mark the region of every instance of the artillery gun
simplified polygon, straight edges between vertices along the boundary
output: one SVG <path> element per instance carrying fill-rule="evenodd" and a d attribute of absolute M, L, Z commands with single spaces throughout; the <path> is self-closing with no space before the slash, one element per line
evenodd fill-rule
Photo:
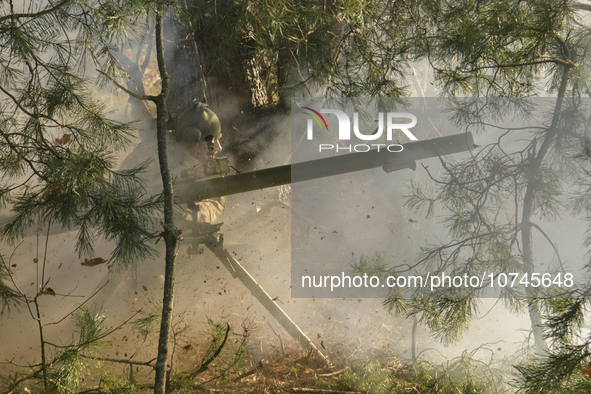
<path fill-rule="evenodd" d="M 360 153 L 350 153 L 315 160 L 229 175 L 230 169 L 229 160 L 225 157 L 217 158 L 211 157 L 202 165 L 181 173 L 181 178 L 175 185 L 176 202 L 190 203 L 207 199 L 326 177 L 374 168 L 382 167 L 387 173 L 408 168 L 417 168 L 414 161 L 468 151 L 475 146 L 471 133 L 465 133 L 405 144 L 400 152 L 392 153 L 385 150 L 380 151 L 376 150 Z M 320 352 L 312 342 L 236 259 L 223 246 L 223 235 L 219 233 L 220 225 L 197 223 L 197 212 L 193 210 L 192 232 L 183 234 L 185 241 L 190 241 L 189 254 L 200 254 L 200 245 L 204 245 L 213 252 L 235 278 L 239 279 L 246 287 L 284 328 L 291 335 L 300 341 L 304 347 L 315 353 L 318 358 L 326 360 L 325 356 Z"/>
<path fill-rule="evenodd" d="M 472 133 L 465 133 L 403 144 L 402 151 L 394 153 L 383 150 L 379 151 L 375 150 L 359 153 L 352 153 L 340 155 L 298 163 L 228 175 L 230 168 L 227 158 L 211 159 L 204 165 L 206 169 L 198 169 L 199 173 L 205 174 L 205 178 L 200 178 L 188 172 L 181 173 L 181 178 L 175 185 L 175 194 L 178 203 L 185 203 L 288 184 L 381 167 L 387 172 L 394 171 L 411 167 L 415 161 L 468 151 L 473 148 L 474 144 Z"/>

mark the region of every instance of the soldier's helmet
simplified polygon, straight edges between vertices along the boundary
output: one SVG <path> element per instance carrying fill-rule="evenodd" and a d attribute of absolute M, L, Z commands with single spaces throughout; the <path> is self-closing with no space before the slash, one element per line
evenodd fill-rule
<path fill-rule="evenodd" d="M 219 119 L 215 113 L 208 108 L 206 104 L 202 103 L 196 103 L 181 113 L 177 122 L 175 131 L 173 134 L 176 140 L 188 144 L 193 144 L 211 140 L 211 138 L 220 139 L 222 135 L 221 130 L 221 125 Z"/>

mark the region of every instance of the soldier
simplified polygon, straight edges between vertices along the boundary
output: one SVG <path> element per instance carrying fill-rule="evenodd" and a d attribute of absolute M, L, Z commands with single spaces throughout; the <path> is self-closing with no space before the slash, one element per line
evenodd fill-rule
<path fill-rule="evenodd" d="M 222 135 L 220 121 L 216 114 L 208 108 L 206 104 L 195 102 L 179 116 L 177 121 L 169 124 L 171 129 L 167 136 L 167 148 L 170 172 L 180 178 L 182 173 L 202 165 L 206 160 L 222 150 L 220 139 Z M 151 159 L 145 172 L 139 174 L 154 193 L 161 191 L 161 181 L 157 155 L 157 143 L 153 133 L 144 133 L 142 141 L 127 157 L 120 166 L 120 170 L 130 169 Z M 198 222 L 215 224 L 224 211 L 226 198 L 222 197 L 189 204 L 188 209 L 182 215 L 184 220 L 193 221 L 196 215 Z"/>
<path fill-rule="evenodd" d="M 193 150 L 192 155 L 197 158 L 204 160 L 208 156 L 212 157 L 216 153 L 222 150 L 219 140 L 222 134 L 220 121 L 215 113 L 208 108 L 206 104 L 200 103 L 195 103 L 180 115 L 173 135 L 176 143 L 180 144 Z"/>
<path fill-rule="evenodd" d="M 180 115 L 176 124 L 176 128 L 172 133 L 172 140 L 169 146 L 169 156 L 176 159 L 171 161 L 171 172 L 183 171 L 203 165 L 206 160 L 213 157 L 216 153 L 222 150 L 220 139 L 222 135 L 220 122 L 216 114 L 208 108 L 206 104 L 200 103 L 195 103 Z M 216 223 L 225 210 L 226 197 L 218 197 L 188 204 L 188 210 L 183 214 L 183 218 L 188 221 L 193 221 L 196 216 L 198 223 Z"/>

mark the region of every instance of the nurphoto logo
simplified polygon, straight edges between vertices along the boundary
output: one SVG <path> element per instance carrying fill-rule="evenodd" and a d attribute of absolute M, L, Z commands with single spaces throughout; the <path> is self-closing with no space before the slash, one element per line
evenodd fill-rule
<path fill-rule="evenodd" d="M 311 117 L 307 120 L 307 140 L 313 140 L 314 121 L 323 130 L 329 131 L 327 122 L 322 114 L 332 114 L 336 116 L 338 121 L 338 137 L 339 141 L 351 141 L 351 122 L 349 116 L 343 111 L 335 109 L 320 109 L 320 112 L 309 107 L 302 107 L 311 112 L 303 112 Z M 386 113 L 386 138 L 388 142 L 393 141 L 393 130 L 400 130 L 412 141 L 418 140 L 409 130 L 417 124 L 417 117 L 411 113 L 393 112 Z M 337 152 L 341 151 L 356 152 L 367 152 L 373 149 L 379 151 L 383 148 L 390 152 L 402 152 L 403 146 L 398 143 L 389 144 L 379 143 L 373 143 L 371 144 L 365 144 L 347 145 L 343 146 L 330 144 L 319 144 L 319 152 L 336 149 Z M 353 132 L 356 138 L 363 141 L 375 141 L 382 137 L 384 130 L 384 113 L 378 113 L 378 127 L 372 134 L 362 134 L 359 129 L 359 116 L 357 112 L 353 112 Z M 405 119 L 411 122 L 399 122 Z"/>

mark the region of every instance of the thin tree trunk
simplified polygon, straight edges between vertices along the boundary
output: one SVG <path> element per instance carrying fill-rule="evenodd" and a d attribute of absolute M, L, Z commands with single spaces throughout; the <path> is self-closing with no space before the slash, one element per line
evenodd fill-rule
<path fill-rule="evenodd" d="M 179 44 L 173 50 L 173 55 L 167 57 L 171 59 L 170 68 L 170 72 L 174 77 L 170 87 L 170 94 L 167 98 L 167 107 L 170 112 L 178 115 L 191 106 L 194 100 L 205 103 L 207 102 L 205 80 L 200 63 L 200 55 L 198 51 L 197 42 L 191 37 L 187 39 L 179 37 Z"/>
<path fill-rule="evenodd" d="M 166 246 L 165 259 L 165 275 L 162 311 L 157 360 L 155 366 L 155 394 L 164 394 L 166 390 L 166 363 L 168 356 L 168 339 L 172 318 L 174 299 L 174 281 L 176 257 L 176 250 L 178 239 L 178 230 L 174 227 L 173 208 L 173 195 L 172 180 L 170 175 L 167 156 L 166 135 L 166 126 L 167 116 L 166 103 L 169 87 L 169 78 L 166 68 L 163 51 L 163 6 L 161 2 L 156 15 L 156 45 L 158 65 L 162 83 L 162 89 L 160 95 L 154 100 L 157 106 L 157 131 L 158 155 L 163 186 L 164 202 L 164 211 L 163 238 Z"/>
<path fill-rule="evenodd" d="M 35 305 L 36 311 L 36 320 L 38 324 L 40 338 L 41 350 L 41 363 L 43 379 L 45 392 L 48 392 L 49 388 L 46 355 L 45 347 L 46 343 L 44 340 L 44 327 L 41 319 L 41 315 L 39 307 L 38 300 L 39 294 L 37 294 L 33 300 Z"/>
<path fill-rule="evenodd" d="M 413 318 L 413 322 L 411 334 L 411 344 L 412 348 L 411 349 L 411 353 L 412 363 L 416 362 L 416 334 L 418 322 L 418 321 L 415 315 Z"/>
<path fill-rule="evenodd" d="M 535 267 L 533 259 L 533 243 L 531 217 L 533 212 L 534 194 L 539 186 L 536 180 L 538 174 L 542 163 L 553 141 L 556 137 L 558 133 L 558 122 L 560 117 L 560 113 L 567 86 L 569 73 L 572 66 L 565 65 L 557 100 L 554 111 L 551 125 L 541 146 L 533 160 L 525 195 L 524 200 L 521 224 L 521 228 L 523 252 L 522 256 L 523 258 L 525 271 L 528 275 L 535 271 Z M 528 297 L 532 297 L 528 310 L 532 328 L 535 343 L 539 349 L 547 349 L 547 345 L 543 337 L 542 326 L 538 304 L 532 290 L 529 286 L 526 290 Z"/>

